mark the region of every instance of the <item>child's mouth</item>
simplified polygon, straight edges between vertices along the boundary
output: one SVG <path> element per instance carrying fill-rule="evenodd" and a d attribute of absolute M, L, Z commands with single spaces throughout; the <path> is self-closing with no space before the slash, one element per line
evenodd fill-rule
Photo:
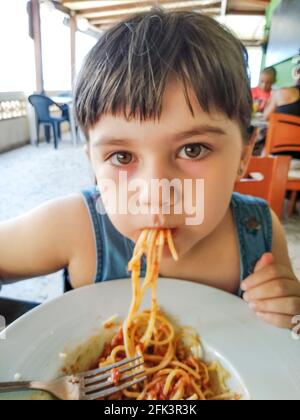
<path fill-rule="evenodd" d="M 170 230 L 173 238 L 176 238 L 177 234 L 178 236 L 179 228 L 171 228 Z"/>
<path fill-rule="evenodd" d="M 170 231 L 173 238 L 177 238 L 176 237 L 178 234 L 179 228 L 162 227 L 164 226 L 159 227 L 155 226 L 155 227 L 151 229 L 156 230 L 165 230 L 165 231 L 169 230 Z"/>
<path fill-rule="evenodd" d="M 147 227 L 141 230 L 140 233 L 144 230 L 146 229 L 151 230 L 156 230 L 161 231 L 159 230 L 170 231 L 171 233 L 171 235 L 174 241 L 177 239 L 180 232 L 180 228 L 178 227 L 172 227 L 160 226 L 157 226 L 153 227 Z M 170 249 L 169 251 L 169 247 L 166 243 L 166 245 L 164 249 L 164 256 L 171 256 Z"/>

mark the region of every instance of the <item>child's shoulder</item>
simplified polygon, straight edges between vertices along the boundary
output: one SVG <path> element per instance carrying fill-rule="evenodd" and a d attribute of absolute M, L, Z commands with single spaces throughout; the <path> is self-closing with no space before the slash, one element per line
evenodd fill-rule
<path fill-rule="evenodd" d="M 81 220 L 86 212 L 86 208 L 81 194 L 73 194 L 66 196 L 62 197 L 51 200 L 45 203 L 39 207 L 40 213 L 45 215 L 45 218 L 52 219 L 56 221 L 61 220 L 64 224 L 69 221 L 72 225 L 74 222 L 74 220 Z"/>
<path fill-rule="evenodd" d="M 70 279 L 74 288 L 83 286 L 92 283 L 94 279 L 96 254 L 94 239 L 94 233 L 87 207 L 82 194 L 78 193 L 53 201 L 48 204 L 52 209 L 51 213 L 53 218 L 53 231 L 56 231 L 56 242 L 57 246 L 62 247 L 66 255 L 65 259 L 66 263 L 63 267 L 67 267 Z M 51 217 L 49 212 L 48 218 Z"/>
<path fill-rule="evenodd" d="M 232 199 L 232 205 L 241 245 L 242 256 L 246 266 L 250 268 L 249 274 L 253 265 L 251 259 L 254 263 L 266 252 L 272 252 L 274 258 L 277 263 L 283 265 L 292 269 L 290 259 L 288 253 L 287 241 L 283 225 L 277 215 L 270 207 L 267 201 L 260 198 L 234 193 Z"/>
<path fill-rule="evenodd" d="M 244 277 L 251 273 L 253 268 L 257 261 L 264 253 L 272 251 L 273 239 L 273 214 L 267 202 L 260 198 L 234 193 L 232 197 L 232 202 L 231 204 L 239 238 L 241 255 L 243 261 L 244 273 Z"/>
<path fill-rule="evenodd" d="M 28 225 L 28 230 L 35 233 L 39 238 L 44 237 L 45 243 L 54 244 L 56 248 L 61 248 L 66 257 L 65 259 L 69 262 L 73 255 L 78 255 L 80 249 L 83 251 L 92 240 L 92 230 L 90 226 L 90 221 L 88 212 L 81 194 L 73 194 L 48 201 L 34 210 L 24 217 L 24 224 Z"/>
<path fill-rule="evenodd" d="M 272 235 L 272 217 L 273 219 L 272 211 L 267 201 L 261 198 L 241 194 L 237 193 L 233 193 L 231 204 L 236 222 L 240 230 L 241 229 L 246 230 L 246 233 L 253 233 L 262 229 L 269 239 Z"/>
<path fill-rule="evenodd" d="M 270 209 L 269 205 L 267 201 L 261 198 L 248 195 L 244 195 L 239 193 L 233 193 L 232 198 L 232 204 L 236 206 L 241 206 L 246 207 L 250 206 L 251 207 L 261 207 L 266 208 L 270 210 Z"/>

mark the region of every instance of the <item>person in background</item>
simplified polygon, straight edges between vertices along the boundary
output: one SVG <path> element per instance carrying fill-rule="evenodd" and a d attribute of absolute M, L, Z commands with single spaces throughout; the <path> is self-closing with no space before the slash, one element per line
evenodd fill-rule
<path fill-rule="evenodd" d="M 276 83 L 277 77 L 277 70 L 273 67 L 267 67 L 261 72 L 259 86 L 251 89 L 253 102 L 253 113 L 256 114 L 258 113 L 263 114 L 266 108 L 271 100 L 272 96 L 272 86 Z M 253 156 L 259 156 L 262 154 L 266 140 L 267 130 L 266 128 L 259 128 L 256 143 L 253 152 Z"/>
<path fill-rule="evenodd" d="M 256 113 L 258 112 L 263 113 L 267 105 L 271 98 L 272 92 L 272 87 L 276 82 L 277 77 L 277 73 L 276 69 L 272 67 L 268 67 L 263 70 L 260 76 L 259 86 L 255 88 L 252 88 L 252 92 L 254 111 Z"/>
<path fill-rule="evenodd" d="M 295 78 L 295 85 L 291 87 L 283 88 L 277 90 L 273 92 L 271 99 L 264 112 L 264 119 L 268 120 L 273 112 L 285 114 L 292 115 L 300 117 L 300 60 L 296 65 L 294 70 Z"/>
<path fill-rule="evenodd" d="M 264 112 L 263 116 L 265 120 L 269 119 L 272 113 L 276 112 L 277 113 L 292 115 L 300 117 L 300 62 L 299 60 L 294 69 L 295 81 L 295 85 L 291 87 L 283 88 L 277 90 L 273 92 L 272 97 Z M 300 153 L 295 152 L 287 154 L 292 155 L 292 158 L 298 160 L 298 162 L 293 162 L 293 169 L 298 169 L 300 166 Z"/>

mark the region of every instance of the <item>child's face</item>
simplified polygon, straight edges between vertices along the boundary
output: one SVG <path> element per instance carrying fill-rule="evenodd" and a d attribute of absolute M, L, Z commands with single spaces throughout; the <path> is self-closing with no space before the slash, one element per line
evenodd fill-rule
<path fill-rule="evenodd" d="M 174 240 L 180 255 L 186 254 L 202 239 L 211 234 L 222 221 L 227 213 L 236 181 L 242 176 L 237 174 L 242 164 L 245 166 L 251 153 L 251 147 L 244 144 L 238 124 L 220 113 L 207 114 L 200 107 L 193 93 L 189 93 L 195 116 L 190 113 L 181 84 L 170 83 L 165 94 L 162 114 L 159 121 L 148 120 L 141 123 L 139 119 L 126 120 L 123 115 L 116 117 L 106 114 L 89 132 L 90 138 L 89 153 L 93 168 L 99 185 L 104 178 L 116 182 L 118 192 L 127 188 L 123 181 L 119 182 L 119 174 L 121 170 L 127 174 L 129 182 L 133 180 L 142 180 L 149 186 L 152 179 L 168 179 L 193 180 L 194 186 L 197 179 L 204 179 L 204 221 L 201 225 L 191 226 L 186 225 L 186 214 L 178 215 L 174 214 L 157 216 L 151 215 L 107 214 L 120 233 L 136 242 L 143 228 L 174 228 Z M 137 192 L 128 192 L 129 198 L 133 198 L 142 205 L 149 208 L 153 203 L 149 200 L 144 188 L 140 188 Z M 112 188 L 102 194 L 104 203 L 110 203 L 114 200 Z M 193 203 L 198 199 L 193 188 Z M 171 200 L 175 198 L 172 193 Z M 159 206 L 163 204 L 160 199 Z"/>
<path fill-rule="evenodd" d="M 272 91 L 272 87 L 274 83 L 274 79 L 272 75 L 267 73 L 262 73 L 260 79 L 260 89 L 266 92 L 270 92 Z"/>

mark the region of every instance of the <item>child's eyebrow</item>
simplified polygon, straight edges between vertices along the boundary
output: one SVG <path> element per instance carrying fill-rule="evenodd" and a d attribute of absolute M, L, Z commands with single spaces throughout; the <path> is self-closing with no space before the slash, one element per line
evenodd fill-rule
<path fill-rule="evenodd" d="M 209 134 L 226 135 L 226 131 L 220 127 L 206 124 L 199 126 L 180 132 L 174 133 L 169 136 L 171 138 L 175 141 L 180 141 L 186 138 L 193 137 L 197 135 Z M 118 138 L 109 136 L 104 136 L 97 139 L 93 145 L 93 147 L 102 146 L 123 146 L 127 144 L 132 143 L 135 139 Z"/>
<path fill-rule="evenodd" d="M 218 126 L 214 126 L 206 124 L 205 125 L 201 125 L 188 130 L 187 130 L 177 133 L 173 136 L 175 140 L 179 141 L 186 138 L 192 137 L 198 135 L 209 134 L 226 135 L 226 131 L 220 127 Z"/>

